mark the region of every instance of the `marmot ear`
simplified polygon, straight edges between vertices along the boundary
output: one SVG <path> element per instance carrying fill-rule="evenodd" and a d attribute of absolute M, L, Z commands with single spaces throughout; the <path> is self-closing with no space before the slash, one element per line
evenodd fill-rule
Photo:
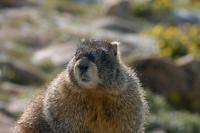
<path fill-rule="evenodd" d="M 84 42 L 86 39 L 85 38 L 81 38 L 81 42 Z"/>
<path fill-rule="evenodd" d="M 118 45 L 121 43 L 117 41 L 114 41 L 110 43 L 112 46 L 113 47 L 115 56 L 117 56 L 118 52 Z"/>

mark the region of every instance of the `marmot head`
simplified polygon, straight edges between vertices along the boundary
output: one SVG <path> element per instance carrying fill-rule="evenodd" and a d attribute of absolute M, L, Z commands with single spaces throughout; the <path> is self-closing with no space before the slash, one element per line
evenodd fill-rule
<path fill-rule="evenodd" d="M 105 88 L 110 87 L 117 82 L 116 79 L 118 75 L 119 71 L 119 67 L 118 48 L 118 42 L 113 42 L 94 40 L 84 40 L 86 41 L 82 41 L 82 42 L 78 48 L 73 58 L 70 62 L 68 67 L 70 74 L 70 78 L 72 82 L 82 88 L 88 89 L 92 89 L 96 88 L 100 86 L 107 87 Z"/>

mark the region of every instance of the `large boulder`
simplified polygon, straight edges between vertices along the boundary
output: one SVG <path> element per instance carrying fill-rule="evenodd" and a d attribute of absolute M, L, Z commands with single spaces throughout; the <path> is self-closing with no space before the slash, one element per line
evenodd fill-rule
<path fill-rule="evenodd" d="M 184 106 L 186 104 L 181 104 L 183 99 L 182 99 L 187 89 L 187 85 L 185 77 L 186 77 L 184 72 L 177 66 L 176 66 L 174 62 L 168 59 L 162 58 L 147 58 L 149 59 L 139 60 L 138 60 L 134 62 L 131 64 L 129 64 L 135 68 L 136 68 L 136 72 L 138 73 L 139 79 L 140 77 L 142 83 L 145 88 L 149 88 L 154 92 L 164 95 L 169 100 L 171 104 L 175 105 L 175 106 L 180 108 Z"/>
<path fill-rule="evenodd" d="M 133 63 L 130 63 L 130 66 L 134 67 L 144 87 L 150 89 L 154 92 L 164 95 L 168 100 L 175 108 L 191 110 L 196 112 L 200 112 L 200 102 L 199 104 L 200 98 L 200 61 L 194 58 L 190 57 L 184 57 L 175 62 L 169 59 L 163 58 L 151 58 L 134 61 Z"/>
<path fill-rule="evenodd" d="M 185 93 L 184 97 L 183 97 L 185 101 L 183 102 L 186 104 L 187 104 L 189 109 L 200 112 L 200 79 L 200 60 L 194 58 L 190 56 L 187 56 L 182 58 L 177 61 L 177 65 L 185 72 L 187 83 L 187 91 Z"/>
<path fill-rule="evenodd" d="M 152 88 L 152 89 L 154 92 L 163 93 L 170 93 L 180 91 L 186 90 L 185 77 L 184 79 L 185 76 L 182 70 L 177 66 L 176 66 L 174 62 L 168 59 L 162 58 L 147 58 L 149 59 L 139 60 L 135 61 L 131 66 L 134 65 L 132 66 L 136 67 L 136 70 L 144 86 Z"/>

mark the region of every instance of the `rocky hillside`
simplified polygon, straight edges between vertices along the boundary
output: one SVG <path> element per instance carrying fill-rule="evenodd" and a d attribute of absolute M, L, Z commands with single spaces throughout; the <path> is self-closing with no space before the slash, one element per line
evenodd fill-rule
<path fill-rule="evenodd" d="M 1 0 L 0 3 L 0 118 L 0 131 L 3 133 L 8 133 L 13 126 L 18 118 L 34 96 L 43 91 L 51 80 L 60 72 L 65 68 L 69 60 L 72 56 L 77 46 L 82 38 L 91 38 L 111 40 L 117 40 L 121 42 L 120 49 L 122 60 L 129 66 L 135 69 L 147 93 L 147 98 L 150 108 L 150 113 L 147 118 L 146 127 L 146 133 L 200 133 L 200 30 L 200 2 L 193 0 L 174 1 L 170 0 L 139 0 L 131 1 L 112 0 L 108 1 L 104 0 L 46 0 L 42 1 L 38 0 Z"/>

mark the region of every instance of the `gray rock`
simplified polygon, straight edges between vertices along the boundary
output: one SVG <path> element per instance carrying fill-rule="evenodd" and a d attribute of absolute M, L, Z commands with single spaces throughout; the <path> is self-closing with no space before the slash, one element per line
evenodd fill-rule
<path fill-rule="evenodd" d="M 76 2 L 80 4 L 96 4 L 101 2 L 101 0 L 74 0 L 74 2 Z"/>
<path fill-rule="evenodd" d="M 2 101 L 0 101 L 0 112 L 4 112 L 2 111 L 5 110 L 7 106 L 7 103 L 6 103 Z"/>
<path fill-rule="evenodd" d="M 1 117 L 0 122 L 0 129 L 1 133 L 10 133 L 13 127 L 14 127 L 15 121 L 14 119 L 8 116 L 7 116 L 4 114 L 0 112 L 0 119 Z"/>
<path fill-rule="evenodd" d="M 170 16 L 169 15 L 169 20 L 174 23 L 179 24 L 187 23 L 196 24 L 200 24 L 200 14 L 199 16 L 200 11 L 194 12 L 196 11 L 182 10 L 179 10 L 172 12 Z"/>
<path fill-rule="evenodd" d="M 31 101 L 29 97 L 29 99 L 14 99 L 16 98 L 12 99 L 10 103 L 9 103 L 7 107 L 7 111 L 13 114 L 18 115 L 22 113 L 26 108 L 30 102 Z"/>
<path fill-rule="evenodd" d="M 131 11 L 131 4 L 129 0 L 121 0 L 117 1 L 111 4 L 109 8 L 108 6 L 107 13 L 109 15 L 115 16 L 123 18 L 128 18 L 132 15 L 130 15 Z"/>
<path fill-rule="evenodd" d="M 48 62 L 50 61 L 53 65 L 58 66 L 60 66 L 67 63 L 74 53 L 78 43 L 74 42 L 69 42 L 65 44 L 57 44 L 48 46 L 42 49 L 37 51 L 33 54 L 32 61 L 33 64 L 42 64 L 44 62 Z"/>
<path fill-rule="evenodd" d="M 93 25 L 98 28 L 101 28 L 113 31 L 115 31 L 123 33 L 132 33 L 139 32 L 143 28 L 139 22 L 133 20 L 133 21 L 123 19 L 116 17 L 106 17 L 106 18 L 95 20 L 97 21 L 93 22 Z"/>
<path fill-rule="evenodd" d="M 1 89 L 4 91 L 9 93 L 10 94 L 16 95 L 21 93 L 25 91 L 26 90 L 31 90 L 32 89 L 33 91 L 34 88 L 30 86 L 24 86 L 17 84 L 9 82 L 5 82 L 1 83 Z"/>
<path fill-rule="evenodd" d="M 13 119 L 16 119 L 16 114 L 12 113 L 8 111 L 8 103 L 6 102 L 0 101 L 0 113 L 1 113 Z"/>

